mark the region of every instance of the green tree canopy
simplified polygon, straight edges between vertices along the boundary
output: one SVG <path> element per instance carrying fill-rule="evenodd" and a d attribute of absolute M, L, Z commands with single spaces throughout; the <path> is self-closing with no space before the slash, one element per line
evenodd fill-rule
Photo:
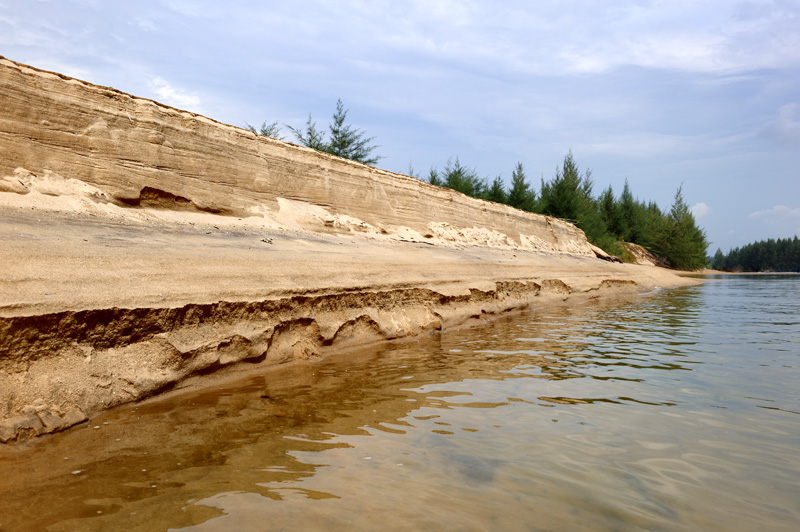
<path fill-rule="evenodd" d="M 278 121 L 273 122 L 269 124 L 265 120 L 258 131 L 256 128 L 248 123 L 246 123 L 246 129 L 258 134 L 278 140 L 284 140 L 282 133 L 281 128 Z"/>
<path fill-rule="evenodd" d="M 486 192 L 486 196 L 485 199 L 498 203 L 508 203 L 508 196 L 501 176 L 497 175 Z"/>
<path fill-rule="evenodd" d="M 332 121 L 329 126 L 330 138 L 326 151 L 334 155 L 372 165 L 376 164 L 382 157 L 371 155 L 378 147 L 371 144 L 375 137 L 366 137 L 363 131 L 345 123 L 348 111 L 344 106 L 343 102 L 339 98 Z"/>
<path fill-rule="evenodd" d="M 328 128 L 329 137 L 324 130 L 319 130 L 310 113 L 304 128 L 296 128 L 287 124 L 287 127 L 294 136 L 298 143 L 313 149 L 341 157 L 371 165 L 376 164 L 382 157 L 372 154 L 378 147 L 372 143 L 376 137 L 367 137 L 363 131 L 346 123 L 348 110 L 344 106 L 342 100 L 338 98 L 333 116 Z M 264 122 L 259 130 L 249 124 L 246 124 L 247 129 L 266 136 L 282 140 L 280 124 L 276 121 L 270 124 Z"/>
<path fill-rule="evenodd" d="M 573 221 L 578 221 L 581 206 L 581 200 L 583 196 L 582 184 L 583 178 L 570 150 L 565 157 L 561 168 L 557 168 L 555 177 L 549 182 L 542 182 L 539 205 L 540 213 Z"/>
<path fill-rule="evenodd" d="M 602 218 L 609 230 L 624 240 L 623 234 L 625 233 L 625 229 L 622 211 L 619 203 L 614 196 L 613 190 L 610 184 L 601 194 L 597 201 Z"/>
<path fill-rule="evenodd" d="M 429 172 L 428 178 L 428 182 L 433 185 L 442 187 L 445 186 L 443 181 L 440 176 L 437 168 L 432 167 Z"/>
<path fill-rule="evenodd" d="M 668 216 L 664 219 L 656 233 L 654 244 L 654 251 L 667 259 L 672 267 L 685 270 L 694 270 L 706 267 L 708 263 L 707 254 L 708 243 L 704 232 L 697 227 L 694 217 L 690 211 L 682 196 L 682 186 L 679 186 L 676 192 L 672 206 Z"/>
<path fill-rule="evenodd" d="M 644 235 L 642 223 L 643 206 L 637 203 L 633 196 L 627 178 L 619 201 L 619 211 L 620 215 L 619 224 L 612 229 L 617 234 L 624 240 L 638 243 L 643 239 Z"/>
<path fill-rule="evenodd" d="M 594 182 L 590 171 L 581 172 L 570 150 L 552 179 L 548 181 L 542 178 L 538 196 L 527 181 L 522 163 L 517 163 L 512 174 L 511 187 L 507 192 L 499 175 L 490 184 L 473 169 L 463 165 L 458 158 L 449 160 L 442 172 L 433 166 L 426 180 L 432 184 L 451 188 L 475 197 L 508 204 L 513 207 L 569 220 L 583 230 L 590 242 L 611 254 L 629 261 L 634 260 L 624 245 L 625 241 L 636 243 L 661 256 L 675 268 L 694 269 L 705 267 L 707 260 L 705 255 L 708 244 L 705 233 L 697 227 L 694 218 L 683 200 L 681 187 L 679 188 L 672 209 L 666 215 L 653 200 L 647 203 L 634 198 L 627 179 L 620 197 L 615 199 L 612 187 L 608 186 L 598 197 L 593 196 Z"/>
<path fill-rule="evenodd" d="M 800 272 L 800 239 L 796 234 L 793 238 L 777 239 L 771 239 L 756 242 L 732 249 L 725 255 L 719 248 L 712 259 L 712 267 L 716 269 L 731 271 L 758 272 Z"/>
<path fill-rule="evenodd" d="M 461 163 L 458 157 L 454 159 L 449 159 L 446 164 L 444 169 L 442 178 L 444 186 L 474 197 L 484 198 L 488 189 L 487 181 L 482 179 L 474 169 L 466 166 Z"/>
<path fill-rule="evenodd" d="M 294 135 L 296 139 L 300 144 L 319 151 L 328 152 L 328 143 L 326 140 L 324 131 L 317 130 L 316 123 L 312 118 L 310 113 L 303 131 L 292 126 L 287 126 Z"/>
<path fill-rule="evenodd" d="M 512 173 L 511 187 L 508 194 L 507 203 L 513 207 L 523 210 L 529 211 L 533 211 L 535 206 L 535 195 L 528 182 L 525 174 L 523 164 L 518 161 Z"/>

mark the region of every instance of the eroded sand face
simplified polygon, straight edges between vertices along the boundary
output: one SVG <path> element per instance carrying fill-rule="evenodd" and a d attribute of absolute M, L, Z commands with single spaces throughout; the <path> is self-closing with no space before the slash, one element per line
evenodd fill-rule
<path fill-rule="evenodd" d="M 581 231 L 568 223 L 481 201 L 411 179 L 269 139 L 150 101 L 0 60 L 0 242 L 0 442 L 10 442 L 70 427 L 109 407 L 134 401 L 184 383 L 190 377 L 227 368 L 253 368 L 314 358 L 390 339 L 409 338 L 536 305 L 674 286 L 689 282 L 659 268 L 614 264 L 597 259 Z"/>

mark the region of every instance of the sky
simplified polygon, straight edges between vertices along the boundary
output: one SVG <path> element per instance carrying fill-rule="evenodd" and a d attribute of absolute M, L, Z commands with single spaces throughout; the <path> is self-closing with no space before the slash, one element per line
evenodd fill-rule
<path fill-rule="evenodd" d="M 348 110 L 347 121 L 375 139 L 381 169 L 423 175 L 455 158 L 491 181 L 498 174 L 508 183 L 518 161 L 537 191 L 542 179 L 550 180 L 570 149 L 579 166 L 592 172 L 596 195 L 610 185 L 618 196 L 627 180 L 634 196 L 669 210 L 678 186 L 710 241 L 709 254 L 759 240 L 800 236 L 800 0 L 749 1 L 721 0 L 529 0 L 361 0 L 247 1 L 165 0 L 0 0 L 0 56 L 186 109 L 235 126 L 275 121 L 301 128 L 310 116 L 325 129 L 340 97 Z"/>

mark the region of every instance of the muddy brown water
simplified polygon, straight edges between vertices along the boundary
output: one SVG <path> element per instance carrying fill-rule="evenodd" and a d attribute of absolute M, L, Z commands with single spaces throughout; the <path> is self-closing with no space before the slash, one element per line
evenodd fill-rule
<path fill-rule="evenodd" d="M 94 418 L 90 423 L 24 447 L 0 448 L 0 530 L 190 530 L 493 530 L 798 530 L 800 521 L 800 276 L 721 276 L 697 286 L 653 293 L 630 301 L 594 302 L 578 308 L 549 308 L 458 331 L 295 366 L 120 408 Z"/>

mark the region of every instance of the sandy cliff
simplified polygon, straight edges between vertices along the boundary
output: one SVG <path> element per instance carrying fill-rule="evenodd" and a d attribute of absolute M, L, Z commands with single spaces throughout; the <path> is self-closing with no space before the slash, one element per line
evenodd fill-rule
<path fill-rule="evenodd" d="M 271 139 L 144 99 L 0 58 L 0 443 L 71 427 L 100 410 L 146 397 L 200 375 L 249 362 L 251 367 L 305 360 L 387 339 L 411 338 L 535 304 L 683 284 L 682 280 L 660 269 L 608 263 L 597 259 L 581 231 L 566 222 L 475 199 L 413 179 Z"/>
<path fill-rule="evenodd" d="M 346 214 L 382 232 L 403 226 L 420 233 L 449 237 L 448 233 L 467 228 L 491 229 L 487 237 L 507 238 L 526 247 L 591 254 L 583 234 L 570 224 L 475 199 L 404 176 L 271 139 L 148 100 L 0 59 L 0 176 L 13 176 L 15 172 L 28 172 L 38 177 L 51 173 L 96 187 L 95 200 L 131 205 L 168 207 L 239 216 L 280 211 L 279 199 L 298 200 L 326 208 L 331 214 Z M 6 189 L 20 185 L 7 179 Z"/>

